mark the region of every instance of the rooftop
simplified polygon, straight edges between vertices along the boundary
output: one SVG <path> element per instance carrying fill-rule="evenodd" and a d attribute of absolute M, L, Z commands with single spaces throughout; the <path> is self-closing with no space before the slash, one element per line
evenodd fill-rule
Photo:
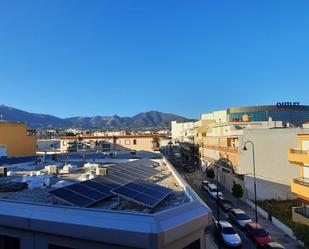
<path fill-rule="evenodd" d="M 88 153 L 74 153 L 57 155 L 57 161 L 47 160 L 40 164 L 30 163 L 26 163 L 7 165 L 8 176 L 0 178 L 0 200 L 8 200 L 31 203 L 38 203 L 50 205 L 65 206 L 73 206 L 75 205 L 56 197 L 48 192 L 61 187 L 91 179 L 95 177 L 96 168 L 101 167 L 107 168 L 109 173 L 106 175 L 115 174 L 126 167 L 131 167 L 131 175 L 134 174 L 135 165 L 139 165 L 138 172 L 142 172 L 143 168 L 147 171 L 153 168 L 153 174 L 148 175 L 144 179 L 148 181 L 170 189 L 173 191 L 157 205 L 153 209 L 133 202 L 114 194 L 109 198 L 96 202 L 87 208 L 103 210 L 124 211 L 147 213 L 154 213 L 186 203 L 190 201 L 189 197 L 185 193 L 181 185 L 177 181 L 167 166 L 156 153 L 146 152 L 139 152 L 132 154 L 129 152 L 118 152 L 118 154 Z M 10 184 L 15 184 L 28 183 L 27 187 L 15 192 L 2 192 L 10 190 Z M 51 164 L 59 168 L 59 174 L 50 174 L 47 170 Z M 128 179 L 123 180 L 122 184 L 126 184 L 132 180 L 129 171 L 127 175 L 120 171 L 121 176 Z M 101 179 L 105 176 L 99 176 Z"/>

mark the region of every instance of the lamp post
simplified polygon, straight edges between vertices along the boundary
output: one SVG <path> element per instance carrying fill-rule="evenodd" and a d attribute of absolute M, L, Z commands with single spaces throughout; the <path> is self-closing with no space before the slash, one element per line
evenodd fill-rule
<path fill-rule="evenodd" d="M 219 210 L 220 212 L 219 205 L 219 190 L 218 179 L 219 165 L 216 165 L 217 170 L 216 171 L 216 182 L 217 188 L 216 199 L 217 211 L 217 215 L 218 229 L 219 227 L 220 215 Z M 221 249 L 221 241 L 220 234 L 219 232 L 217 233 L 218 239 L 218 248 Z"/>
<path fill-rule="evenodd" d="M 253 167 L 254 183 L 254 187 L 255 203 L 255 217 L 256 223 L 258 223 L 257 208 L 257 203 L 256 186 L 256 182 L 255 165 L 255 156 L 254 143 L 251 141 L 249 140 L 245 142 L 244 145 L 243 149 L 244 151 L 248 150 L 247 148 L 247 144 L 250 143 L 252 147 L 252 155 Z"/>

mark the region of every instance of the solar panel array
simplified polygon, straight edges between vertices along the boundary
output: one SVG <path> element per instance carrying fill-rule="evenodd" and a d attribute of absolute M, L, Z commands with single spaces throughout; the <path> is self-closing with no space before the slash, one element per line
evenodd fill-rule
<path fill-rule="evenodd" d="M 113 195 L 111 192 L 112 188 L 110 186 L 96 183 L 95 179 L 89 180 L 83 182 L 70 185 L 50 191 L 49 193 L 59 198 L 77 206 L 86 207 L 91 205 L 97 202 L 107 198 Z"/>
<path fill-rule="evenodd" d="M 170 194 L 174 191 L 173 190 L 150 182 L 145 180 L 140 179 L 133 182 L 131 182 L 125 185 L 115 189 L 111 191 L 120 196 L 136 203 L 142 205 L 152 208 L 153 208 L 158 204 Z"/>
<path fill-rule="evenodd" d="M 143 159 L 141 160 L 131 161 L 131 162 L 112 165 L 108 167 L 108 174 L 104 176 L 97 177 L 93 179 L 70 185 L 65 187 L 50 191 L 49 193 L 76 206 L 85 207 L 89 206 L 97 202 L 110 197 L 115 194 L 112 190 L 120 187 L 127 184 L 141 179 L 145 179 L 153 175 L 157 174 L 160 170 L 155 169 L 153 165 L 157 164 L 149 159 Z M 153 184 L 155 185 L 160 187 L 159 185 Z"/>

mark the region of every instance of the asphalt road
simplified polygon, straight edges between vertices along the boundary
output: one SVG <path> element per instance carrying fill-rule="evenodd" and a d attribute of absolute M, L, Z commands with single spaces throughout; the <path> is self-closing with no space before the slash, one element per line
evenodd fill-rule
<path fill-rule="evenodd" d="M 200 197 L 213 212 L 213 214 L 217 220 L 217 209 L 216 202 L 211 199 L 211 198 L 207 193 L 200 189 L 201 181 L 201 179 L 194 178 L 194 174 L 186 173 L 180 168 L 177 168 L 180 173 L 184 175 L 184 178 Z M 242 240 L 242 248 L 245 249 L 254 249 L 256 248 L 252 242 L 245 236 L 244 232 L 239 229 L 238 227 L 234 226 L 240 236 Z M 217 236 L 216 230 L 214 225 L 208 229 L 207 233 L 210 233 L 216 245 L 218 245 Z M 229 221 L 228 218 L 227 214 L 222 211 L 222 209 L 219 210 L 220 220 Z M 228 248 L 223 245 L 222 244 L 221 248 Z"/>

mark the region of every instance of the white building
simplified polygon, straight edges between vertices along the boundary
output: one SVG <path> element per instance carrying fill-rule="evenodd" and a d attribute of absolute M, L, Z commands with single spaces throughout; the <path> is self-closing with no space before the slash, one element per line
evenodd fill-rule
<path fill-rule="evenodd" d="M 233 164 L 233 170 L 236 176 L 231 178 L 231 174 L 220 173 L 220 182 L 226 187 L 231 190 L 236 177 L 239 184 L 242 177 L 246 195 L 249 199 L 253 199 L 253 152 L 251 142 L 247 143 L 247 150 L 243 151 L 244 145 L 247 141 L 251 141 L 254 145 L 257 186 L 257 195 L 258 199 L 287 199 L 296 197 L 290 190 L 290 183 L 292 179 L 297 177 L 299 173 L 297 168 L 293 168 L 289 162 L 287 153 L 288 149 L 296 146 L 295 136 L 303 130 L 300 128 L 284 128 L 281 121 L 269 121 L 264 122 L 232 123 L 217 124 L 209 128 L 203 141 L 202 151 L 203 159 L 210 162 L 214 162 L 222 158 L 228 159 Z"/>
<path fill-rule="evenodd" d="M 196 128 L 198 127 L 198 121 L 194 122 L 188 122 L 180 123 L 176 121 L 172 121 L 171 124 L 172 142 L 174 143 L 183 142 L 192 143 L 192 144 L 196 142 L 194 140 Z"/>

